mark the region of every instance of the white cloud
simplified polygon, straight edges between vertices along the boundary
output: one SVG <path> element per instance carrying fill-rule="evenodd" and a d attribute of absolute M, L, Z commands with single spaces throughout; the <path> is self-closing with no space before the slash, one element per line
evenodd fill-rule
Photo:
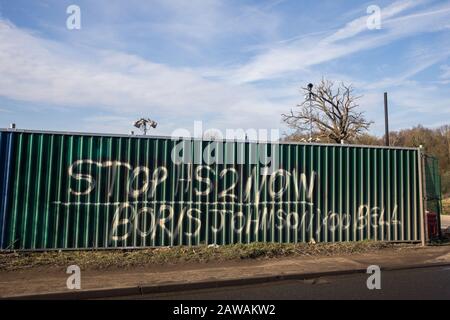
<path fill-rule="evenodd" d="M 399 72 L 394 76 L 386 77 L 373 83 L 368 83 L 364 84 L 365 90 L 379 89 L 400 86 L 404 86 L 408 81 L 410 79 L 421 72 L 442 61 L 450 57 L 450 43 L 442 42 L 439 50 L 424 48 L 417 49 L 414 53 L 410 54 L 409 57 L 405 58 L 408 67 L 404 72 Z"/>
<path fill-rule="evenodd" d="M 448 65 L 442 65 L 441 68 L 442 72 L 441 77 L 443 79 L 450 79 L 450 66 Z"/>
<path fill-rule="evenodd" d="M 71 57 L 69 53 L 71 48 L 38 37 L 20 29 L 12 24 L 0 20 L 0 95 L 11 99 L 69 107 L 94 108 L 123 115 L 123 117 L 146 113 L 169 119 L 176 118 L 178 124 L 200 119 L 210 118 L 212 123 L 220 124 L 221 128 L 228 127 L 259 125 L 260 127 L 277 126 L 279 121 L 273 117 L 275 107 L 254 89 L 246 86 L 231 86 L 205 79 L 193 70 L 173 68 L 146 60 L 139 57 L 118 52 L 90 50 L 77 57 Z M 80 56 L 89 56 L 89 59 L 80 60 Z M 255 112 L 259 115 L 256 121 L 254 116 Z"/>
<path fill-rule="evenodd" d="M 389 44 L 399 39 L 422 33 L 447 29 L 446 25 L 450 17 L 450 9 L 448 5 L 432 9 L 426 12 L 399 17 L 395 17 L 400 13 L 416 5 L 411 1 L 403 2 L 399 1 L 388 7 L 383 13 L 387 18 L 383 19 L 383 29 L 363 32 L 365 25 L 365 16 L 351 22 L 331 35 L 320 39 L 312 37 L 275 47 L 255 57 L 248 63 L 238 67 L 234 70 L 223 75 L 233 82 L 242 83 L 278 78 L 287 74 L 304 70 L 309 67 L 340 58 L 361 51 Z"/>
<path fill-rule="evenodd" d="M 280 19 L 276 14 L 267 12 L 270 7 L 259 5 L 247 5 L 243 2 L 232 6 L 228 0 L 154 0 L 150 1 L 128 0 L 128 4 L 124 7 L 122 2 L 115 2 L 100 0 L 94 4 L 90 4 L 102 11 L 103 17 L 102 24 L 108 19 L 126 21 L 126 23 L 121 23 L 118 32 L 133 33 L 146 32 L 166 36 L 172 41 L 177 41 L 186 47 L 186 43 L 193 42 L 197 44 L 205 44 L 212 41 L 219 40 L 226 36 L 237 37 L 241 35 L 248 35 L 271 36 L 276 32 Z M 104 7 L 108 8 L 107 12 L 103 12 Z"/>
<path fill-rule="evenodd" d="M 368 16 L 363 16 L 348 23 L 342 28 L 337 31 L 325 40 L 333 43 L 334 42 L 350 38 L 364 32 L 370 32 L 367 27 Z M 386 7 L 381 10 L 381 24 L 384 21 L 393 17 L 400 13 L 424 3 L 427 0 L 411 0 L 407 1 L 397 1 Z"/>

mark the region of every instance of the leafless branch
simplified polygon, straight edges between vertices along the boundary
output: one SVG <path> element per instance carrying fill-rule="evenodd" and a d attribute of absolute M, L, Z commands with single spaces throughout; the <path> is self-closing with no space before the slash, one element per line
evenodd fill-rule
<path fill-rule="evenodd" d="M 372 122 L 366 120 L 363 113 L 355 111 L 360 107 L 357 103 L 359 96 L 355 96 L 351 85 L 346 85 L 343 83 L 336 87 L 332 81 L 323 79 L 318 86 L 313 89 L 311 97 L 311 106 L 309 100 L 306 100 L 300 104 L 288 114 L 282 114 L 283 121 L 291 128 L 301 132 L 309 131 L 312 122 L 313 130 L 317 138 L 326 138 L 334 141 L 338 143 L 352 139 L 368 130 Z M 303 92 L 308 95 L 310 90 L 307 88 L 302 88 Z"/>

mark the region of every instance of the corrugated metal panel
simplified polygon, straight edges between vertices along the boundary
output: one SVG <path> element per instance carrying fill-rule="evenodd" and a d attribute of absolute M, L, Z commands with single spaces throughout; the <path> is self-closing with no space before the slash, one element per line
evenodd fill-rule
<path fill-rule="evenodd" d="M 439 232 L 441 232 L 441 225 L 442 203 L 441 179 L 439 171 L 439 161 L 437 158 L 429 156 L 425 156 L 424 162 L 425 172 L 426 205 L 427 211 L 437 214 L 438 228 Z"/>
<path fill-rule="evenodd" d="M 10 173 L 11 161 L 13 146 L 13 134 L 5 132 L 0 132 L 0 248 L 4 248 L 4 244 L 5 240 L 4 238 L 6 231 L 6 214 L 8 206 L 8 202 L 10 179 Z"/>
<path fill-rule="evenodd" d="M 418 150 L 331 145 L 270 144 L 229 141 L 224 143 L 217 141 L 180 140 L 174 141 L 169 138 L 86 135 L 31 132 L 2 133 L 1 155 L 2 166 L 10 163 L 10 182 L 2 184 L 2 190 L 8 189 L 7 196 L 2 202 L 6 212 L 3 248 L 20 250 L 39 249 L 124 248 L 137 247 L 264 242 L 307 242 L 313 239 L 317 242 L 356 241 L 368 239 L 394 241 L 420 241 L 421 223 Z M 3 140 L 14 136 L 10 162 L 4 160 L 7 148 Z"/>

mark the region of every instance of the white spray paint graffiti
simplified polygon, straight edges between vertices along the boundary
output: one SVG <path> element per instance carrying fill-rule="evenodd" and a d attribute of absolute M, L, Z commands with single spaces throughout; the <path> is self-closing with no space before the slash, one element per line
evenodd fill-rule
<path fill-rule="evenodd" d="M 314 194 L 318 174 L 312 170 L 309 175 L 292 170 L 278 169 L 269 174 L 259 174 L 256 165 L 246 174 L 236 166 L 220 169 L 207 165 L 180 164 L 172 168 L 172 173 L 164 166 L 159 166 L 152 169 L 141 165 L 134 167 L 127 162 L 113 161 L 95 161 L 87 159 L 75 161 L 68 169 L 69 185 L 69 198 L 67 202 L 57 201 L 53 204 L 67 207 L 76 206 L 111 206 L 116 207 L 112 220 L 109 236 L 111 242 L 124 242 L 134 235 L 153 241 L 159 236 L 165 237 L 170 242 L 175 242 L 177 237 L 196 239 L 204 228 L 209 228 L 213 238 L 229 227 L 236 236 L 249 237 L 257 235 L 259 231 L 275 230 L 308 233 L 313 239 L 321 234 L 338 230 L 348 231 L 353 225 L 353 230 L 362 231 L 368 227 L 379 228 L 402 224 L 398 218 L 398 206 L 394 204 L 392 213 L 386 212 L 384 208 L 361 205 L 354 214 L 330 211 L 324 214 L 314 204 Z M 161 196 L 170 182 L 176 183 L 171 199 Z M 187 194 L 186 199 L 175 200 L 179 194 Z M 91 202 L 91 198 L 108 200 L 104 202 Z M 124 199 L 117 199 L 117 195 L 125 195 Z M 211 215 L 206 226 L 206 214 Z M 98 181 L 107 177 L 106 184 Z M 102 196 L 92 196 L 103 191 Z M 190 226 L 188 231 L 183 229 L 186 225 Z M 77 201 L 69 201 L 73 197 Z"/>

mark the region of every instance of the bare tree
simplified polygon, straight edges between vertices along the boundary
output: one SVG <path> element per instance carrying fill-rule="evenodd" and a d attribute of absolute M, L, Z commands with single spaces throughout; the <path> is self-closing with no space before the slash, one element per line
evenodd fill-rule
<path fill-rule="evenodd" d="M 305 99 L 305 101 L 297 106 L 300 109 L 291 110 L 290 114 L 282 114 L 283 121 L 291 128 L 301 132 L 306 132 L 312 129 L 314 137 L 341 143 L 353 139 L 368 130 L 372 122 L 366 120 L 363 113 L 357 111 L 358 106 L 357 101 L 360 97 L 354 95 L 352 85 L 348 86 L 343 83 L 335 88 L 334 82 L 322 79 L 321 83 L 310 91 L 309 88 L 302 88 L 309 99 Z"/>

